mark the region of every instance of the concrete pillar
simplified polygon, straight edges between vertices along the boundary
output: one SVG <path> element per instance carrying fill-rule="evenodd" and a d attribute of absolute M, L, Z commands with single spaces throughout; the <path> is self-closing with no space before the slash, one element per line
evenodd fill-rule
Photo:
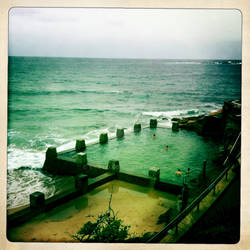
<path fill-rule="evenodd" d="M 86 148 L 85 140 L 83 139 L 77 139 L 76 141 L 75 148 L 76 152 L 81 152 L 85 150 Z"/>
<path fill-rule="evenodd" d="M 108 142 L 108 134 L 106 133 L 102 133 L 101 135 L 100 133 L 99 142 L 100 144 L 104 144 Z"/>
<path fill-rule="evenodd" d="M 44 193 L 40 192 L 35 192 L 31 194 L 30 195 L 30 207 L 33 208 L 37 208 L 41 207 L 45 205 L 45 198 Z"/>
<path fill-rule="evenodd" d="M 79 174 L 75 176 L 75 188 L 83 193 L 86 193 L 88 189 L 88 176 L 83 174 Z"/>
<path fill-rule="evenodd" d="M 55 160 L 57 157 L 57 152 L 56 147 L 50 146 L 52 147 L 47 148 L 46 155 L 46 160 L 50 161 L 51 160 Z"/>
<path fill-rule="evenodd" d="M 45 161 L 43 166 L 43 170 L 50 172 L 54 172 L 57 168 L 58 167 L 57 164 L 58 163 L 57 156 L 57 152 L 56 147 L 51 147 L 47 148 Z"/>
<path fill-rule="evenodd" d="M 119 138 L 125 137 L 124 136 L 124 129 L 123 128 L 121 129 L 117 129 L 116 133 L 116 137 Z"/>
<path fill-rule="evenodd" d="M 153 168 L 150 168 L 148 173 L 149 175 L 149 177 L 151 177 L 157 180 L 161 179 L 160 178 L 160 169 L 155 167 L 151 167 Z"/>
<path fill-rule="evenodd" d="M 118 160 L 110 160 L 108 164 L 108 169 L 110 172 L 117 173 L 120 171 L 120 167 L 119 162 Z"/>
<path fill-rule="evenodd" d="M 150 119 L 150 128 L 157 128 L 157 119 Z"/>
<path fill-rule="evenodd" d="M 86 165 L 87 163 L 87 154 L 82 152 L 81 152 L 77 154 L 76 157 L 76 163 L 79 165 Z"/>
<path fill-rule="evenodd" d="M 138 123 L 134 125 L 134 132 L 140 132 L 141 130 L 141 124 L 138 124 Z"/>
<path fill-rule="evenodd" d="M 172 131 L 179 131 L 179 123 L 176 121 L 172 121 Z"/>

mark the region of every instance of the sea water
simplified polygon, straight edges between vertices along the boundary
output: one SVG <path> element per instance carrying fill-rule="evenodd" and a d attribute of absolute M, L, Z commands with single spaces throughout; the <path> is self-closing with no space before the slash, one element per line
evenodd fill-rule
<path fill-rule="evenodd" d="M 115 133 L 117 127 L 131 129 L 136 121 L 146 126 L 151 118 L 155 118 L 166 127 L 171 127 L 171 118 L 176 117 L 195 116 L 217 110 L 221 108 L 226 99 L 241 98 L 241 62 L 234 60 L 165 60 L 121 59 L 62 58 L 28 57 L 9 57 L 8 72 L 8 167 L 8 207 L 14 207 L 27 201 L 27 192 L 40 190 L 45 192 L 47 197 L 53 194 L 53 178 L 43 175 L 40 171 L 43 165 L 46 148 L 50 146 L 57 146 L 59 151 L 74 146 L 75 139 L 84 138 L 87 142 L 98 138 L 101 132 Z M 21 177 L 26 176 L 25 183 Z M 35 177 L 41 175 L 41 179 Z"/>

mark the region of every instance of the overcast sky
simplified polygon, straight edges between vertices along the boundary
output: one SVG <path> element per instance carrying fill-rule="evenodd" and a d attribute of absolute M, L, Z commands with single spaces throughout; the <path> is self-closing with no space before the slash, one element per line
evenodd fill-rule
<path fill-rule="evenodd" d="M 42 8 L 12 8 L 9 13 L 9 55 L 13 56 L 42 56 L 65 57 L 84 57 L 107 58 L 155 58 L 178 59 L 241 59 L 241 15 L 239 11 L 235 10 L 204 10 L 150 9 L 112 9 Z"/>

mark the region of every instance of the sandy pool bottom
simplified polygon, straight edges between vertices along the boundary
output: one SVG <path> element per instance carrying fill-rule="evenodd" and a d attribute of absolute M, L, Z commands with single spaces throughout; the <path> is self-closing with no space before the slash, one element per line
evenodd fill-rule
<path fill-rule="evenodd" d="M 88 220 L 94 220 L 87 215 L 96 216 L 108 209 L 108 204 L 112 192 L 111 208 L 117 213 L 118 218 L 123 220 L 123 225 L 131 225 L 130 233 L 136 233 L 136 235 L 140 235 L 146 232 L 156 232 L 162 229 L 163 224 L 157 224 L 158 217 L 170 208 L 175 208 L 177 199 L 175 195 L 169 194 L 155 190 L 149 187 L 144 187 L 117 180 L 115 180 L 101 186 L 86 194 L 78 198 L 66 203 L 36 217 L 30 221 L 17 227 L 9 229 L 7 233 L 9 241 L 22 242 L 72 242 L 76 241 L 72 237 Z"/>

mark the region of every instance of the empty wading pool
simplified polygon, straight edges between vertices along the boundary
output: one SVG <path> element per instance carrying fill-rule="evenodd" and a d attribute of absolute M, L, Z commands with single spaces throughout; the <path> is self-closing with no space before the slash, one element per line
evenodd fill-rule
<path fill-rule="evenodd" d="M 112 193 L 111 207 L 117 213 L 118 218 L 123 220 L 123 224 L 131 226 L 130 232 L 140 235 L 146 232 L 158 232 L 163 228 L 164 224 L 157 224 L 159 216 L 170 209 L 176 210 L 176 195 L 170 194 L 156 190 L 150 187 L 145 187 L 117 180 L 114 180 L 96 188 L 90 192 L 55 208 L 46 213 L 43 213 L 22 225 L 12 228 L 8 230 L 8 239 L 12 241 L 73 241 L 72 235 L 76 233 L 82 226 L 85 222 L 94 220 L 89 215 L 95 216 L 107 210 L 111 193 Z"/>
<path fill-rule="evenodd" d="M 106 144 L 98 144 L 92 145 L 86 148 L 86 151 L 89 165 L 97 165 L 107 167 L 109 160 L 114 159 L 119 161 L 120 167 L 120 171 L 128 171 L 132 173 L 148 176 L 149 169 L 155 167 L 160 169 L 160 179 L 172 183 L 181 184 L 189 167 L 191 169 L 189 176 L 186 180 L 187 181 L 198 177 L 202 170 L 203 166 L 203 161 L 207 159 L 207 168 L 210 167 L 215 154 L 218 150 L 218 145 L 211 141 L 207 140 L 193 132 L 181 130 L 177 133 L 172 131 L 171 129 L 159 127 L 155 129 L 145 128 L 139 133 L 133 133 L 127 134 L 121 139 L 116 138 L 108 141 Z M 175 174 L 179 168 L 183 172 L 181 176 Z M 169 148 L 166 150 L 165 146 Z"/>

